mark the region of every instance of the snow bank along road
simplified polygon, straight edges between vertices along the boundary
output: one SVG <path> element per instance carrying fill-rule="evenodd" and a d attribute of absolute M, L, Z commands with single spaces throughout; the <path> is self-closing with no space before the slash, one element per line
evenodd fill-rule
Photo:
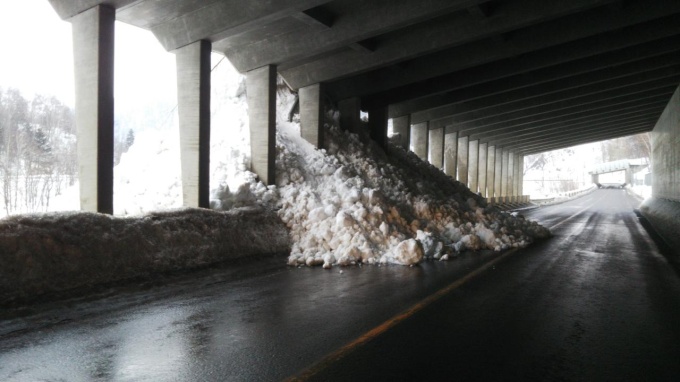
<path fill-rule="evenodd" d="M 329 271 L 317 268 L 286 268 L 279 257 L 236 269 L 210 270 L 183 276 L 161 285 L 148 284 L 143 290 L 116 290 L 108 296 L 0 313 L 0 381 L 49 380 L 84 381 L 88 380 L 141 381 L 188 380 L 214 381 L 235 380 L 280 380 L 288 377 L 321 380 L 446 380 L 456 379 L 675 380 L 680 376 L 680 280 L 637 221 L 632 211 L 634 203 L 622 190 L 600 190 L 575 201 L 530 212 L 531 217 L 552 228 L 555 237 L 509 255 L 463 283 L 455 283 L 501 255 L 492 252 L 466 253 L 450 262 L 427 262 L 415 267 L 391 266 L 346 267 Z M 448 293 L 436 293 L 447 287 Z"/>

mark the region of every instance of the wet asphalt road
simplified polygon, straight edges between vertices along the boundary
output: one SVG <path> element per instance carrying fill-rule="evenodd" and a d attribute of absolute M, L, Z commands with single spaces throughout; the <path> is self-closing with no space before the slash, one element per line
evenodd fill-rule
<path fill-rule="evenodd" d="M 637 203 L 621 190 L 601 190 L 574 201 L 524 213 L 554 229 L 554 238 L 513 254 L 359 346 L 319 365 L 320 360 L 483 265 L 500 255 L 492 253 L 467 254 L 449 262 L 430 262 L 411 268 L 398 266 L 333 269 L 286 268 L 283 258 L 271 258 L 246 266 L 201 271 L 143 285 L 112 288 L 96 298 L 70 300 L 0 312 L 0 381 L 172 381 L 279 380 L 302 373 L 314 364 L 312 380 L 680 380 L 680 279 L 638 222 L 632 210 Z"/>

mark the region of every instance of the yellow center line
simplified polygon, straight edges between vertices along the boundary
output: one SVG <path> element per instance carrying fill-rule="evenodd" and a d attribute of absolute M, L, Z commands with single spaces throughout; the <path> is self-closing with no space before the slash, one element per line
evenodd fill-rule
<path fill-rule="evenodd" d="M 470 273 L 436 292 L 399 314 L 386 321 L 365 333 L 359 337 L 326 356 L 320 361 L 308 368 L 298 375 L 287 378 L 285 381 L 303 381 L 307 380 L 337 361 L 343 358 L 357 348 L 372 340 L 401 322 L 412 316 L 445 295 L 458 288 L 470 280 L 519 250 L 515 248 L 486 263 Z"/>

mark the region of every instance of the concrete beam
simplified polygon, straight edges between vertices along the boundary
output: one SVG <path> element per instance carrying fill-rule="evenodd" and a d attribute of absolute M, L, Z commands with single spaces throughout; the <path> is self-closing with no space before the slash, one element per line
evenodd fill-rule
<path fill-rule="evenodd" d="M 387 115 L 387 107 L 383 107 L 369 111 L 369 118 L 370 138 L 380 146 L 384 150 L 386 150 L 388 141 L 387 132 L 387 124 L 388 120 Z"/>
<path fill-rule="evenodd" d="M 479 192 L 482 196 L 486 197 L 487 193 L 487 184 L 488 182 L 487 177 L 488 171 L 487 167 L 488 143 L 480 143 L 478 151 L 478 188 Z"/>
<path fill-rule="evenodd" d="M 110 7 L 96 6 L 78 14 L 70 20 L 72 24 L 75 77 L 75 108 L 80 196 L 80 206 L 83 211 L 113 214 L 113 154 L 114 120 L 114 37 L 115 11 Z"/>
<path fill-rule="evenodd" d="M 190 207 L 209 208 L 210 152 L 210 115 L 211 73 L 211 43 L 204 40 L 190 44 L 175 51 L 176 59 L 178 106 L 182 179 L 183 207 Z"/>
<path fill-rule="evenodd" d="M 536 131 L 523 133 L 517 136 L 510 136 L 500 139 L 490 138 L 488 142 L 506 147 L 513 145 L 520 145 L 529 142 L 550 137 L 555 138 L 577 134 L 584 131 L 596 130 L 616 129 L 617 124 L 640 121 L 645 120 L 659 114 L 663 107 L 663 103 L 659 103 L 642 108 L 632 108 L 633 110 L 611 115 L 577 121 L 565 121 L 550 125 L 551 126 L 538 127 Z"/>
<path fill-rule="evenodd" d="M 457 160 L 458 172 L 458 181 L 466 185 L 467 187 L 469 178 L 468 176 L 469 154 L 469 144 L 468 137 L 460 137 L 459 135 L 458 140 Z"/>
<path fill-rule="evenodd" d="M 548 151 L 554 149 L 574 146 L 597 141 L 611 139 L 622 136 L 632 135 L 632 134 L 650 131 L 653 127 L 654 121 L 650 122 L 642 122 L 623 126 L 616 130 L 606 131 L 593 131 L 574 136 L 561 138 L 557 139 L 553 138 L 538 142 L 528 142 L 521 145 L 518 145 L 514 148 L 519 152 L 526 155 L 532 153 Z"/>
<path fill-rule="evenodd" d="M 619 12 L 604 12 L 597 10 L 586 12 L 533 26 L 512 31 L 510 40 L 502 43 L 489 39 L 426 55 L 404 62 L 399 69 L 389 68 L 330 83 L 329 91 L 332 96 L 337 97 L 349 94 L 363 97 L 442 76 L 447 74 L 496 61 L 519 56 L 523 54 L 563 44 L 652 20 L 664 18 L 680 11 L 680 5 L 670 0 L 661 0 L 652 4 L 644 3 L 637 3 Z M 403 51 L 409 51 L 410 46 L 402 46 Z M 417 44 L 423 45 L 419 40 Z M 658 24 L 663 24 L 661 19 Z"/>
<path fill-rule="evenodd" d="M 563 115 L 570 115 L 563 111 L 574 110 L 585 111 L 596 110 L 604 106 L 630 105 L 639 102 L 647 102 L 658 97 L 670 97 L 672 85 L 668 85 L 661 88 L 632 94 L 624 94 L 628 91 L 620 90 L 623 94 L 619 96 L 613 92 L 601 93 L 584 97 L 546 105 L 541 105 L 535 108 L 526 109 L 524 117 L 534 116 L 538 120 L 547 117 L 553 117 L 560 114 L 550 112 L 554 111 L 558 111 Z M 518 131 L 513 128 L 507 129 L 497 126 L 496 126 L 469 132 L 477 139 L 483 139 L 491 137 L 497 137 L 501 134 L 506 133 L 515 133 Z M 508 122 L 515 115 L 520 115 L 513 112 L 503 115 L 508 115 Z M 612 97 L 607 97 L 607 94 L 612 94 Z"/>
<path fill-rule="evenodd" d="M 581 11 L 607 3 L 612 0 L 574 0 L 567 2 L 552 3 L 548 8 L 542 0 L 519 0 L 511 2 L 499 4 L 492 18 L 494 22 L 480 23 L 474 16 L 460 14 L 454 23 L 449 18 L 435 19 L 431 22 L 412 26 L 408 33 L 401 33 L 381 42 L 380 48 L 369 56 L 350 50 L 340 51 L 336 54 L 326 57 L 292 68 L 288 68 L 281 73 L 290 85 L 296 88 L 307 86 L 310 82 L 322 82 L 394 64 L 406 59 L 419 56 L 493 36 Z M 416 81 L 424 79 L 421 75 Z M 445 73 L 452 72 L 447 69 Z M 577 25 L 582 28 L 583 24 Z"/>
<path fill-rule="evenodd" d="M 657 56 L 678 50 L 680 43 L 680 14 L 672 23 L 662 22 L 660 26 L 656 23 L 650 22 L 597 36 L 579 40 L 553 47 L 527 53 L 519 57 L 505 59 L 478 66 L 367 96 L 362 99 L 363 105 L 373 105 L 390 104 L 390 115 L 394 117 L 443 106 L 440 95 L 444 93 L 512 76 L 540 70 L 551 67 L 562 72 L 561 77 L 555 72 L 554 79 L 601 69 L 612 66 Z"/>
<path fill-rule="evenodd" d="M 100 0 L 48 0 L 61 19 L 66 20 L 79 14 L 89 10 L 97 6 L 105 6 L 110 9 L 114 10 L 122 8 L 141 0 L 110 0 L 106 1 Z"/>
<path fill-rule="evenodd" d="M 484 117 L 486 111 L 492 114 L 502 114 L 516 111 L 520 111 L 560 103 L 556 107 L 568 105 L 573 102 L 574 106 L 584 102 L 591 103 L 608 97 L 615 98 L 635 95 L 646 92 L 653 92 L 663 89 L 667 89 L 679 80 L 680 76 L 676 75 L 667 76 L 667 72 L 661 73 L 649 73 L 627 77 L 625 82 L 617 79 L 549 93 L 544 93 L 545 89 L 540 85 L 530 88 L 521 89 L 453 105 L 447 106 L 449 112 L 455 109 L 454 114 L 443 118 L 432 120 L 433 126 L 452 125 L 458 120 L 464 120 Z"/>
<path fill-rule="evenodd" d="M 494 144 L 509 144 L 516 143 L 524 139 L 530 139 L 552 133 L 561 133 L 564 135 L 570 134 L 581 129 L 599 129 L 616 128 L 616 125 L 642 119 L 646 119 L 658 112 L 659 102 L 642 106 L 634 106 L 630 108 L 601 114 L 586 118 L 565 119 L 552 123 L 540 124 L 540 122 L 530 128 L 526 128 L 519 127 L 502 131 L 498 131 L 498 135 L 490 132 L 488 137 L 482 138 L 483 142 L 491 142 Z"/>
<path fill-rule="evenodd" d="M 276 122 L 276 80 L 277 74 L 275 66 L 267 66 L 250 71 L 246 75 L 246 84 L 251 144 L 251 164 L 253 172 L 258 175 L 261 181 L 269 186 L 275 184 L 275 144 Z"/>
<path fill-rule="evenodd" d="M 445 132 L 444 145 L 444 173 L 450 176 L 454 179 L 457 179 L 457 169 L 458 147 L 458 135 L 456 132 L 450 133 Z"/>
<path fill-rule="evenodd" d="M 228 37 L 264 26 L 274 21 L 298 14 L 302 10 L 312 8 L 329 2 L 329 0 L 280 0 L 273 2 L 245 2 L 238 0 L 230 0 L 212 1 L 208 3 L 202 2 L 193 2 L 195 10 L 176 12 L 172 17 L 149 27 L 166 50 L 170 51 L 199 40 L 219 41 Z M 157 7 L 163 6 L 167 8 L 167 4 L 159 2 L 147 2 L 148 6 Z M 304 84 L 308 86 L 320 81 Z M 188 4 L 184 3 L 179 6 L 185 6 Z"/>
<path fill-rule="evenodd" d="M 319 28 L 310 33 L 308 28 L 297 28 L 246 44 L 227 45 L 223 51 L 238 70 L 242 71 L 268 64 L 279 63 L 279 70 L 284 71 L 290 68 L 290 64 L 300 65 L 309 62 L 323 54 L 337 51 L 343 47 L 364 48 L 355 53 L 360 57 L 368 47 L 361 42 L 371 38 L 411 24 L 414 20 L 423 21 L 450 13 L 466 6 L 471 3 L 481 3 L 483 0 L 429 0 L 425 2 L 414 2 L 410 0 L 374 0 L 356 5 L 332 21 L 332 28 Z"/>
<path fill-rule="evenodd" d="M 324 129 L 323 125 L 324 119 L 323 96 L 322 84 L 315 84 L 310 86 L 302 88 L 298 91 L 299 97 L 300 121 L 301 136 L 306 140 L 318 148 L 323 148 L 324 144 Z"/>
<path fill-rule="evenodd" d="M 418 124 L 412 125 L 410 130 L 411 132 L 410 141 L 411 143 L 410 150 L 416 154 L 420 158 L 424 161 L 428 161 L 428 145 L 429 131 L 427 122 L 423 122 Z"/>
<path fill-rule="evenodd" d="M 494 197 L 495 183 L 496 173 L 495 175 L 496 152 L 496 147 L 489 144 L 488 148 L 486 169 L 487 173 L 486 175 L 487 183 L 485 197 L 490 198 Z"/>
<path fill-rule="evenodd" d="M 616 68 L 601 70 L 560 79 L 541 83 L 534 83 L 530 76 L 523 81 L 518 81 L 515 77 L 488 83 L 454 92 L 448 93 L 446 97 L 449 102 L 449 106 L 412 114 L 412 120 L 417 122 L 424 118 L 432 120 L 453 116 L 452 123 L 458 122 L 456 115 L 470 110 L 461 110 L 453 104 L 481 99 L 477 106 L 496 106 L 506 103 L 563 92 L 567 90 L 587 87 L 581 96 L 672 77 L 677 77 L 680 71 L 678 54 L 673 60 L 665 61 L 661 64 L 655 63 L 655 59 L 645 60 L 632 64 L 626 64 Z"/>
<path fill-rule="evenodd" d="M 392 119 L 393 134 L 399 134 L 399 141 L 398 145 L 405 149 L 405 150 L 409 150 L 410 144 L 410 132 L 411 124 L 409 115 L 407 115 Z"/>
<path fill-rule="evenodd" d="M 623 129 L 616 133 L 599 133 L 583 136 L 570 141 L 557 141 L 550 144 L 538 145 L 529 147 L 521 148 L 518 151 L 525 155 L 529 155 L 544 152 L 580 145 L 588 143 L 596 142 L 634 135 L 651 131 L 651 129 L 648 124 L 647 126 L 627 129 Z"/>
<path fill-rule="evenodd" d="M 540 116 L 502 123 L 473 130 L 466 130 L 463 134 L 472 134 L 478 131 L 485 132 L 476 135 L 484 135 L 483 139 L 498 141 L 504 138 L 513 138 L 520 134 L 530 134 L 543 131 L 553 126 L 561 125 L 569 123 L 592 122 L 603 121 L 611 117 L 617 117 L 647 110 L 668 100 L 668 96 L 659 96 L 654 98 L 637 102 L 632 102 L 600 109 L 590 110 L 586 110 L 582 112 L 575 112 L 571 114 Z"/>
<path fill-rule="evenodd" d="M 444 168 L 443 167 L 444 143 L 444 130 L 446 129 L 440 128 L 442 129 L 429 130 L 429 137 L 428 148 L 429 146 L 428 160 L 431 164 L 440 169 Z"/>
<path fill-rule="evenodd" d="M 340 119 L 339 123 L 341 128 L 350 132 L 359 134 L 361 131 L 361 126 L 362 122 L 360 118 L 361 108 L 361 102 L 359 98 L 348 98 L 338 102 L 338 107 L 340 115 Z"/>

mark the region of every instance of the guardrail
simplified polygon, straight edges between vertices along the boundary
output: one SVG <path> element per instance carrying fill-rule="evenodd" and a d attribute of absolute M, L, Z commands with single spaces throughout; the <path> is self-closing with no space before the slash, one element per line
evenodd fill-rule
<path fill-rule="evenodd" d="M 590 185 L 590 186 L 575 190 L 564 192 L 557 195 L 557 196 L 545 198 L 531 199 L 531 202 L 535 204 L 542 205 L 554 204 L 564 202 L 573 199 L 577 198 L 591 192 L 597 188 L 595 185 Z"/>

